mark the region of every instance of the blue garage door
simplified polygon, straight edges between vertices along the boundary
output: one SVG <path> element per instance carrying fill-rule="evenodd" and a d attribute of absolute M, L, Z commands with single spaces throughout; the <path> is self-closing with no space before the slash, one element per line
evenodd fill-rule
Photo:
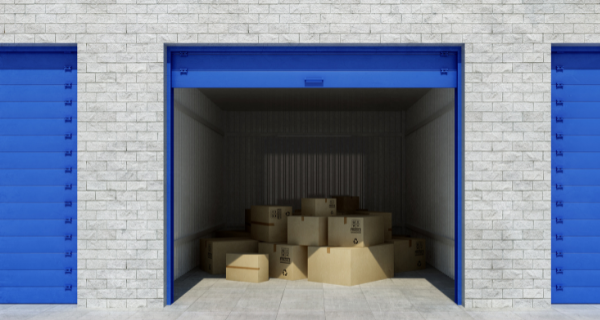
<path fill-rule="evenodd" d="M 0 303 L 76 303 L 77 231 L 76 181 L 76 140 L 77 126 L 76 121 L 77 97 L 76 48 L 38 47 L 22 48 L 0 48 Z"/>
<path fill-rule="evenodd" d="M 552 57 L 552 298 L 552 303 L 600 303 L 600 48 L 576 48 L 554 47 Z"/>

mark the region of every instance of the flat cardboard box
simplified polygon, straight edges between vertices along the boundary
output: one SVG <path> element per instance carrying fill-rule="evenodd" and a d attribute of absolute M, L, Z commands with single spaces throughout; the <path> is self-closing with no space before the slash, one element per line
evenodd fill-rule
<path fill-rule="evenodd" d="M 200 239 L 201 251 L 201 269 L 212 274 L 225 274 L 226 258 L 226 254 L 231 253 L 258 253 L 258 242 L 252 239 L 230 238 L 205 238 Z"/>
<path fill-rule="evenodd" d="M 355 215 L 357 216 L 342 216 L 328 217 L 328 246 L 333 247 L 366 247 L 380 244 L 384 242 L 384 235 L 383 230 L 384 226 L 383 217 L 377 216 Z"/>
<path fill-rule="evenodd" d="M 291 217 L 292 207 L 288 206 L 252 206 L 251 211 L 251 235 L 253 239 L 264 242 L 281 243 L 285 243 L 287 240 L 287 220 L 290 215 Z"/>
<path fill-rule="evenodd" d="M 256 283 L 264 282 L 269 280 L 269 266 L 268 255 L 264 254 L 234 254 L 230 253 L 226 255 L 226 280 L 238 281 Z"/>
<path fill-rule="evenodd" d="M 363 211 L 357 211 L 357 214 L 369 215 L 374 216 L 379 216 L 383 217 L 384 225 L 384 241 L 389 243 L 392 239 L 392 228 L 393 224 L 392 219 L 392 213 L 390 212 L 385 212 Z"/>
<path fill-rule="evenodd" d="M 392 240 L 394 247 L 394 273 L 417 270 L 426 268 L 426 243 L 425 239 L 417 238 L 394 236 Z"/>
<path fill-rule="evenodd" d="M 269 254 L 269 274 L 270 278 L 276 278 L 288 280 L 295 280 L 306 279 L 308 274 L 307 269 L 307 247 L 305 246 L 269 243 L 259 243 L 258 248 L 260 254 Z"/>
<path fill-rule="evenodd" d="M 289 244 L 307 246 L 324 246 L 328 245 L 327 233 L 328 229 L 327 225 L 328 217 L 312 216 L 293 216 L 288 218 L 288 232 L 287 243 Z"/>
<path fill-rule="evenodd" d="M 251 209 L 245 209 L 245 231 L 250 232 L 251 232 Z"/>
<path fill-rule="evenodd" d="M 357 196 L 334 196 L 332 197 L 336 199 L 336 204 L 338 215 L 343 214 L 350 214 L 354 213 L 359 210 L 359 197 Z"/>
<path fill-rule="evenodd" d="M 220 230 L 215 232 L 216 237 L 219 238 L 246 238 L 250 239 L 251 237 L 251 233 L 244 230 Z"/>
<path fill-rule="evenodd" d="M 309 216 L 333 216 L 337 215 L 337 211 L 336 200 L 333 198 L 301 198 L 301 205 L 302 215 Z"/>
<path fill-rule="evenodd" d="M 319 282 L 339 285 L 352 286 L 393 277 L 394 271 L 394 245 L 389 243 L 367 247 L 357 248 L 335 247 L 308 247 L 308 281 Z"/>

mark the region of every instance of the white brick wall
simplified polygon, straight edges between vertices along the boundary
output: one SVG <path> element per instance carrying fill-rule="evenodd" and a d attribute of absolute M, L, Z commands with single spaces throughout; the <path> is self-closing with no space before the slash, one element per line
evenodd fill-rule
<path fill-rule="evenodd" d="M 78 43 L 79 179 L 79 304 L 100 308 L 162 306 L 163 297 L 163 43 L 465 43 L 465 131 L 466 307 L 540 307 L 550 302 L 550 43 L 576 42 L 585 43 L 600 42 L 599 6 L 592 1 L 552 0 L 526 1 L 513 0 L 460 1 L 351 0 L 329 1 L 278 0 L 233 0 L 220 3 L 210 0 L 140 1 L 103 0 L 89 1 L 1 0 L 0 5 L 0 43 Z"/>

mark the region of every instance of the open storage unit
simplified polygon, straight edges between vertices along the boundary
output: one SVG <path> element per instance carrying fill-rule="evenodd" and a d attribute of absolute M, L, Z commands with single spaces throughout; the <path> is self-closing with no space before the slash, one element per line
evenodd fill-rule
<path fill-rule="evenodd" d="M 172 47 L 167 49 L 166 142 L 166 299 L 168 304 L 173 303 L 173 281 L 199 265 L 200 239 L 219 229 L 244 229 L 244 209 L 254 205 L 270 204 L 285 205 L 300 209 L 300 198 L 340 195 L 359 196 L 361 209 L 393 212 L 393 234 L 411 234 L 427 238 L 428 263 L 455 280 L 455 301 L 462 304 L 462 111 L 461 48 L 450 47 Z"/>

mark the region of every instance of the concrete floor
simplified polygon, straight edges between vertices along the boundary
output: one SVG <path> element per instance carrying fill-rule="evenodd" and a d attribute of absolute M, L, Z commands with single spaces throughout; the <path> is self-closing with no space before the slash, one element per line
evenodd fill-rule
<path fill-rule="evenodd" d="M 466 310 L 453 303 L 453 281 L 433 268 L 421 271 L 399 274 L 394 278 L 352 287 L 346 287 L 303 281 L 289 281 L 273 279 L 260 285 L 227 281 L 222 276 L 216 277 L 195 269 L 177 280 L 175 286 L 176 303 L 163 309 L 147 310 L 92 310 L 70 306 L 36 305 L 0 305 L 0 319 L 45 319 L 68 320 L 80 319 L 91 320 L 155 320 L 246 319 L 305 319 L 309 320 L 328 319 L 465 319 L 502 320 L 600 319 L 600 305 L 564 305 L 545 310 Z"/>

